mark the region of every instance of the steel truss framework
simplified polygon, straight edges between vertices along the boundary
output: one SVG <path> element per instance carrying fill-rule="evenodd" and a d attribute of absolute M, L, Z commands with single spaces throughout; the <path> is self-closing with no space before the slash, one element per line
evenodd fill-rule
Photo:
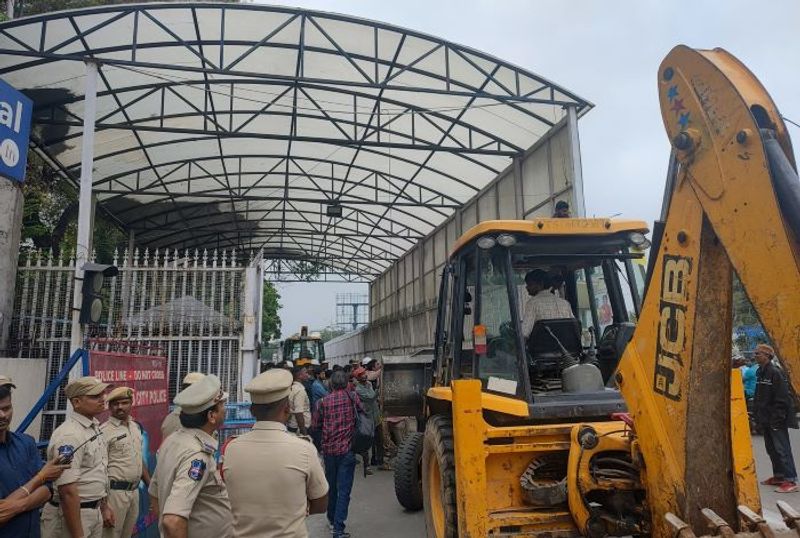
<path fill-rule="evenodd" d="M 93 186 L 100 207 L 137 235 L 137 243 L 155 248 L 234 247 L 286 260 L 274 271 L 289 278 L 305 278 L 307 266 L 324 267 L 319 278 L 371 280 L 482 188 L 574 107 L 579 114 L 592 107 L 588 102 L 534 74 L 477 51 L 402 28 L 335 14 L 268 6 L 205 3 L 121 5 L 60 12 L 0 24 L 0 76 L 35 99 L 33 146 L 65 177 L 75 182 L 79 176 L 85 60 L 99 63 Z M 342 206 L 342 217 L 327 217 L 328 206 Z"/>

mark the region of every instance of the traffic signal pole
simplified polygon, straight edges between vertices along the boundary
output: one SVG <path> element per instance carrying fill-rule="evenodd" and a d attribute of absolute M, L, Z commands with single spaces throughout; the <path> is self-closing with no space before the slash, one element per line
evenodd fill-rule
<path fill-rule="evenodd" d="M 80 311 L 82 302 L 83 265 L 90 261 L 92 245 L 92 237 L 94 214 L 92 192 L 92 175 L 94 151 L 93 151 L 95 131 L 98 65 L 95 61 L 85 61 L 86 71 L 81 161 L 78 224 L 75 257 L 75 284 L 73 288 L 73 301 L 70 350 L 72 356 L 79 349 L 84 347 L 84 329 L 79 320 Z M 70 378 L 80 377 L 83 373 L 78 369 L 73 369 L 70 373 Z"/>

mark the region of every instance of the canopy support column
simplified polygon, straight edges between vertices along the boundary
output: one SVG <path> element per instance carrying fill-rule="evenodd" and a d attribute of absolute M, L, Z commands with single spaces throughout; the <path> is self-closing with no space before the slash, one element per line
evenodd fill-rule
<path fill-rule="evenodd" d="M 582 172 L 582 165 L 581 160 L 576 106 L 572 105 L 567 105 L 567 124 L 570 148 L 570 152 L 573 182 L 573 195 L 574 205 L 572 213 L 573 217 L 586 217 L 586 212 Z"/>
<path fill-rule="evenodd" d="M 92 249 L 92 238 L 94 214 L 93 207 L 94 202 L 92 194 L 92 174 L 94 158 L 94 141 L 96 114 L 98 64 L 91 60 L 85 62 L 86 72 L 81 160 L 78 224 L 75 257 L 75 265 L 71 335 L 71 353 L 84 346 L 84 332 L 79 320 L 80 309 L 82 301 L 83 265 L 90 260 Z M 82 375 L 78 369 L 73 369 L 69 376 L 76 377 Z"/>

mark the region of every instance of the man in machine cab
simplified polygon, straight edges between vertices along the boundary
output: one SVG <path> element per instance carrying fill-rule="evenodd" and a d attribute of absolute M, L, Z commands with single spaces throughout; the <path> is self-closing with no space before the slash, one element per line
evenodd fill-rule
<path fill-rule="evenodd" d="M 535 269 L 525 274 L 525 284 L 527 292 L 530 296 L 526 302 L 522 316 L 522 334 L 524 338 L 528 338 L 537 320 L 561 319 L 574 317 L 570 303 L 555 294 L 552 275 L 542 269 Z"/>

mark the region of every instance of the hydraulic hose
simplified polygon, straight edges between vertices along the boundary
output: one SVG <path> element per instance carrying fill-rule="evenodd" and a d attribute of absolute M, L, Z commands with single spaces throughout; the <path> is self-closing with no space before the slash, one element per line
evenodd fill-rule
<path fill-rule="evenodd" d="M 800 241 L 800 178 L 775 137 L 774 131 L 767 129 L 761 129 L 761 134 L 771 173 L 773 183 L 783 217 L 794 236 L 795 241 Z"/>

